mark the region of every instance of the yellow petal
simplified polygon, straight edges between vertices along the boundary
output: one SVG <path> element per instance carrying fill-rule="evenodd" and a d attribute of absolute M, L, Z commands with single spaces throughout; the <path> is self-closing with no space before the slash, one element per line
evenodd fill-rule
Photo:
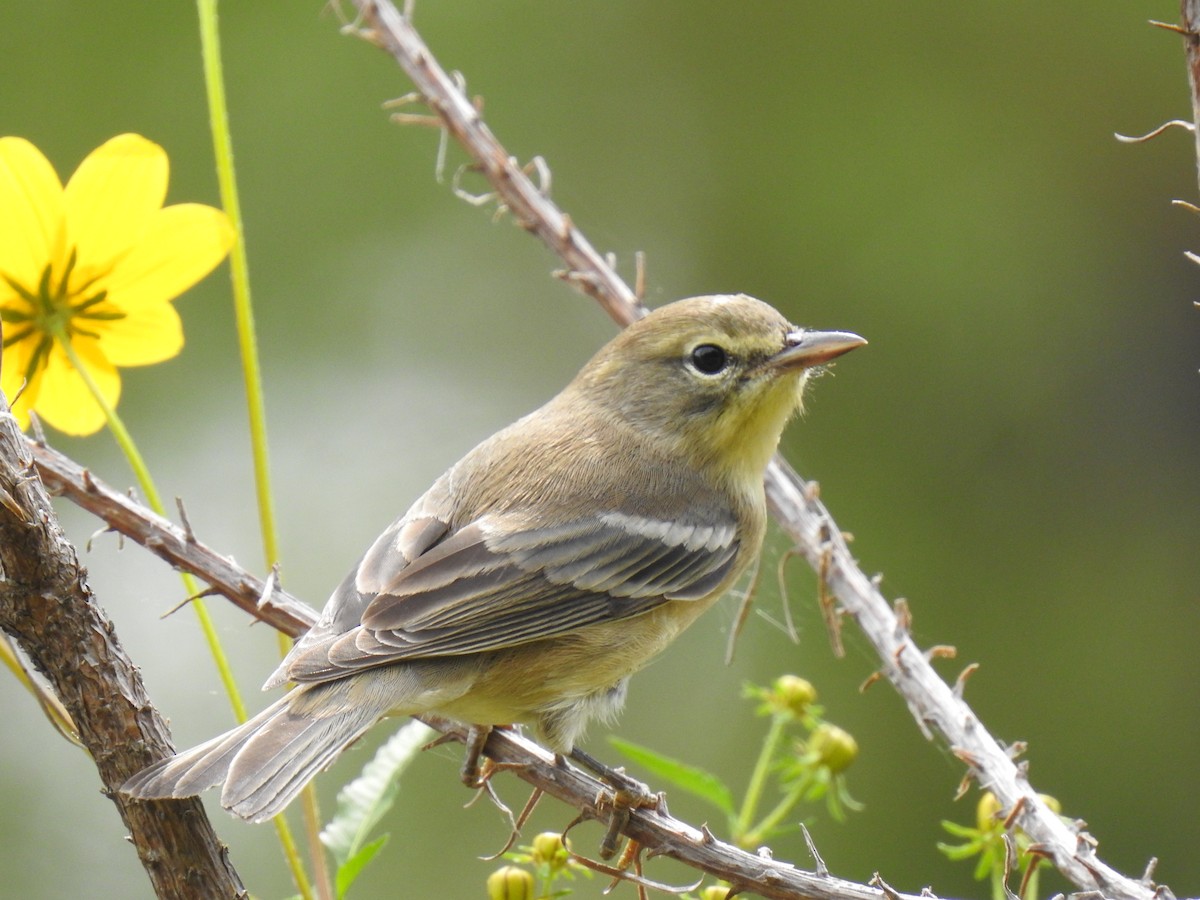
<path fill-rule="evenodd" d="M 55 258 L 62 241 L 63 189 L 54 169 L 39 150 L 27 140 L 17 137 L 0 137 L 0 273 L 13 279 L 27 289 L 35 290 L 45 267 Z"/>
<path fill-rule="evenodd" d="M 110 322 L 96 323 L 103 327 L 96 327 L 103 352 L 110 363 L 117 366 L 136 366 L 157 363 L 175 356 L 181 351 L 184 341 L 181 320 L 173 306 L 165 302 L 139 304 L 128 309 L 124 318 Z M 81 322 L 81 327 L 88 328 L 91 323 Z"/>
<path fill-rule="evenodd" d="M 103 283 L 108 292 L 108 301 L 124 311 L 146 304 L 171 300 L 196 283 L 220 263 L 233 244 L 234 231 L 226 215 L 220 210 L 200 204 L 179 204 L 160 210 L 154 217 L 142 238 Z"/>
<path fill-rule="evenodd" d="M 105 423 L 105 415 L 83 380 L 71 364 L 60 345 L 56 343 L 49 355 L 34 408 L 43 421 L 66 434 L 87 435 L 99 430 Z M 120 395 L 120 379 L 116 369 L 104 358 L 93 339 L 75 338 L 71 344 L 108 404 L 115 407 Z"/>
<path fill-rule="evenodd" d="M 3 355 L 0 361 L 0 389 L 22 429 L 27 428 L 29 423 L 28 411 L 35 403 L 41 381 L 40 372 L 34 372 L 26 384 L 26 375 L 31 355 L 36 347 L 37 338 L 19 341 L 3 349 Z"/>
<path fill-rule="evenodd" d="M 166 193 L 168 177 L 168 160 L 165 151 L 158 145 L 137 134 L 123 134 L 109 140 L 86 157 L 66 184 L 64 199 L 68 243 L 78 250 L 77 270 L 85 276 L 108 269 L 116 259 L 140 240 L 148 225 L 162 206 Z"/>

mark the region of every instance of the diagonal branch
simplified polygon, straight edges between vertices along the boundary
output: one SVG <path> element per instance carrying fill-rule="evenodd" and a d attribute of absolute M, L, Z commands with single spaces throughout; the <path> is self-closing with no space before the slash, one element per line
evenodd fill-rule
<path fill-rule="evenodd" d="M 39 440 L 26 439 L 28 450 L 44 482 L 51 492 L 65 496 L 107 523 L 110 528 L 132 539 L 178 568 L 197 576 L 244 611 L 288 635 L 297 636 L 315 624 L 316 617 L 312 609 L 278 588 L 272 578 L 266 584 L 197 540 L 190 528 L 177 526 L 99 480 L 90 471 Z"/>
<path fill-rule="evenodd" d="M 1127 877 L 1099 860 L 1094 840 L 1077 828 L 1070 827 L 1042 801 L 1022 770 L 963 700 L 939 677 L 873 582 L 860 570 L 828 511 L 805 482 L 778 456 L 768 469 L 765 487 L 775 518 L 812 566 L 817 569 L 846 612 L 858 622 L 882 661 L 882 669 L 907 704 L 923 733 L 936 732 L 981 784 L 995 794 L 1007 810 L 1018 810 L 1013 823 L 1020 826 L 1066 877 L 1083 890 L 1098 890 L 1121 900 L 1148 900 L 1155 896 L 1154 885 Z M 582 236 L 569 217 L 538 189 L 483 122 L 478 105 L 470 101 L 457 80 L 446 73 L 410 22 L 389 0 L 353 0 L 360 18 L 358 34 L 390 53 L 412 81 L 426 104 L 469 155 L 518 224 L 540 237 L 570 267 L 568 280 L 598 300 L 617 322 L 624 325 L 641 314 L 634 293 Z"/>

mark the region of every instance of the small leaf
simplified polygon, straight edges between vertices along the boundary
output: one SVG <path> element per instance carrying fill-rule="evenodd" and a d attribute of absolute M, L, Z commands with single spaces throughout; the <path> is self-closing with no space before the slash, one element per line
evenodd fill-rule
<path fill-rule="evenodd" d="M 338 794 L 338 808 L 334 817 L 320 834 L 320 840 L 332 853 L 342 867 L 362 849 L 370 833 L 394 802 L 399 786 L 399 776 L 434 731 L 427 726 L 415 720 L 404 725 L 377 752 L 374 758 L 364 766 L 361 775 L 344 786 Z"/>
<path fill-rule="evenodd" d="M 383 847 L 389 841 L 390 835 L 386 833 L 375 840 L 365 845 L 352 856 L 339 866 L 336 875 L 336 889 L 339 900 L 345 896 L 349 888 L 365 866 Z"/>
<path fill-rule="evenodd" d="M 728 816 L 736 815 L 731 791 L 718 777 L 702 769 L 662 755 L 650 749 L 610 736 L 609 741 L 618 751 L 659 777 L 668 780 L 678 787 L 711 803 Z"/>

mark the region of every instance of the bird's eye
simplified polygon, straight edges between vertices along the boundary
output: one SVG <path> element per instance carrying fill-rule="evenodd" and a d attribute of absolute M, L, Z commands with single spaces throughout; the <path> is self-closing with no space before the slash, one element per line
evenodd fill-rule
<path fill-rule="evenodd" d="M 702 344 L 693 349 L 690 358 L 692 364 L 698 372 L 708 375 L 714 375 L 719 373 L 728 366 L 729 358 L 725 350 L 714 344 Z"/>

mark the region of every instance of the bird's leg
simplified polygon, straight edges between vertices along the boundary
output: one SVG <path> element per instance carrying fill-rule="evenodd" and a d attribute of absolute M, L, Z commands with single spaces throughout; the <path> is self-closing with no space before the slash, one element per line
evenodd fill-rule
<path fill-rule="evenodd" d="M 522 769 L 526 765 L 522 763 L 498 763 L 486 757 L 484 751 L 490 735 L 496 729 L 513 729 L 514 726 L 469 725 L 464 739 L 465 753 L 460 773 L 461 780 L 468 788 L 481 789 L 486 788 L 492 776 L 499 771 Z"/>
<path fill-rule="evenodd" d="M 613 788 L 612 813 L 607 832 L 601 842 L 599 853 L 600 859 L 610 859 L 616 854 L 622 833 L 628 822 L 633 810 L 647 808 L 665 811 L 665 797 L 659 793 L 653 793 L 647 785 L 627 775 L 622 768 L 613 769 L 580 749 L 574 747 L 568 757 Z"/>
<path fill-rule="evenodd" d="M 465 754 L 460 773 L 461 781 L 470 788 L 480 788 L 485 784 L 490 773 L 483 770 L 487 761 L 483 756 L 483 752 L 493 727 L 489 725 L 470 725 L 464 742 L 465 748 Z"/>

